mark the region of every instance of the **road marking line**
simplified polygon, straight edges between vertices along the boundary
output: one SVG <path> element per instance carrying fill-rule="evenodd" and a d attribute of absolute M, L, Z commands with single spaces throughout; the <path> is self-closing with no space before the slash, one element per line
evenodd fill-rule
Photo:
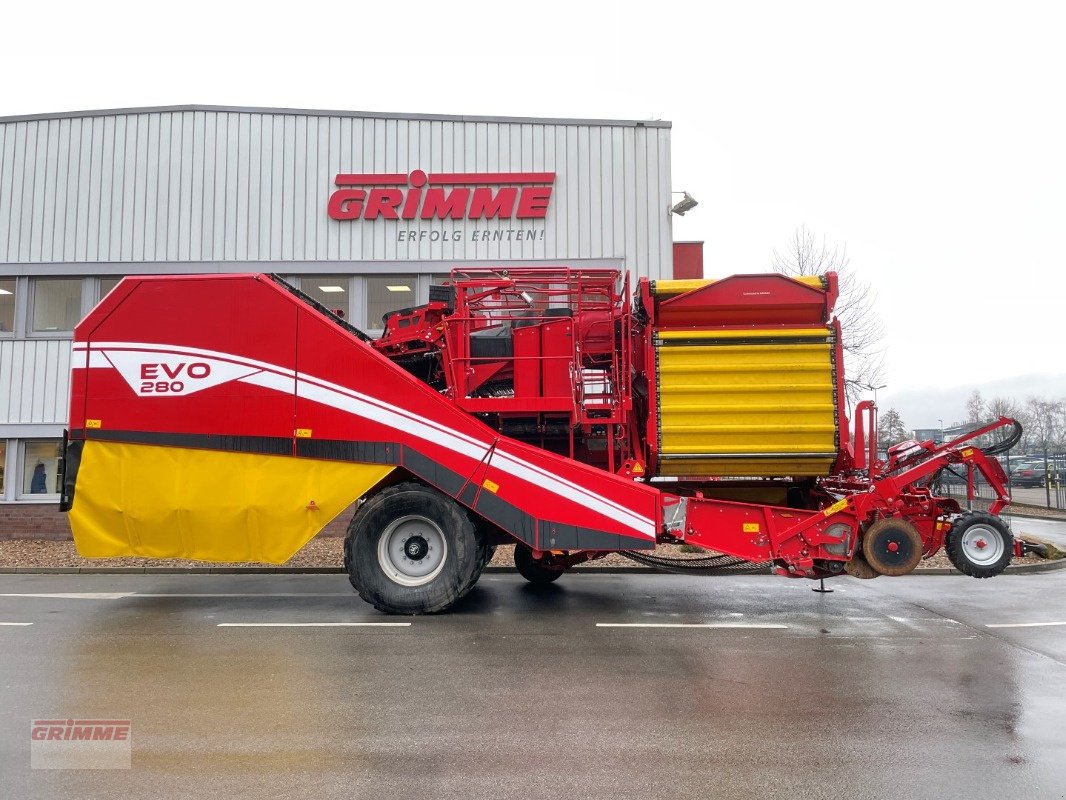
<path fill-rule="evenodd" d="M 707 628 L 730 629 L 787 629 L 788 625 L 764 623 L 730 623 L 725 623 L 596 623 L 596 627 L 609 628 Z"/>
<path fill-rule="evenodd" d="M 1059 626 L 1066 626 L 1066 621 L 1052 621 L 1050 622 L 1016 623 L 998 624 L 986 624 L 985 627 L 992 628 L 1015 628 L 1036 627 Z"/>
<path fill-rule="evenodd" d="M 354 597 L 353 592 L 328 593 L 151 593 L 129 592 L 72 592 L 70 593 L 0 593 L 0 597 L 106 600 L 118 600 L 132 597 L 143 598 L 248 598 L 252 597 L 281 598 L 289 598 Z"/>
<path fill-rule="evenodd" d="M 114 592 L 110 593 L 100 592 L 96 593 L 92 592 L 86 593 L 10 593 L 0 594 L 1 597 L 72 599 L 105 600 L 123 599 L 134 595 L 136 593 L 130 592 Z"/>
<path fill-rule="evenodd" d="M 218 623 L 216 627 L 410 627 L 413 623 L 407 622 L 327 622 L 293 623 L 264 622 L 266 623 Z"/>
<path fill-rule="evenodd" d="M 919 618 L 912 618 L 888 615 L 888 618 L 896 622 L 903 624 L 907 624 L 929 622 L 936 622 L 934 623 L 945 622 L 951 624 L 961 624 L 959 621 L 945 617 Z"/>
<path fill-rule="evenodd" d="M 149 598 L 246 598 L 250 597 L 283 598 L 295 598 L 306 597 L 310 598 L 333 597 L 342 597 L 351 598 L 355 596 L 353 592 L 325 593 L 146 593 L 134 592 L 130 596 Z"/>
<path fill-rule="evenodd" d="M 12 626 L 19 627 L 30 626 L 34 624 L 33 622 L 0 622 L 0 626 Z"/>

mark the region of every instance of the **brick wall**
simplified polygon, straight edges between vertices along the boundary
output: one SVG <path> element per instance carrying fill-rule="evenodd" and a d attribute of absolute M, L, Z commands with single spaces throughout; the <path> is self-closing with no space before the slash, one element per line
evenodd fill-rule
<path fill-rule="evenodd" d="M 0 539 L 36 539 L 69 540 L 71 536 L 67 515 L 58 511 L 58 502 L 46 504 L 30 503 L 8 503 L 0 504 Z"/>
<path fill-rule="evenodd" d="M 57 503 L 46 504 L 26 503 L 0 503 L 0 539 L 31 539 L 68 540 L 72 538 L 67 514 L 59 512 Z M 344 536 L 355 509 L 354 505 L 336 517 L 319 535 L 324 536 Z"/>

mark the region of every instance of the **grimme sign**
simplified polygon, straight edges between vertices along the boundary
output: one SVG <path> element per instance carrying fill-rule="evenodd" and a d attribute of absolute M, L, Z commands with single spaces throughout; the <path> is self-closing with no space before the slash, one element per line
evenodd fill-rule
<path fill-rule="evenodd" d="M 336 189 L 329 198 L 326 212 L 333 220 L 479 220 L 544 219 L 550 204 L 555 173 L 428 173 L 415 169 L 411 174 L 338 174 L 335 179 Z M 502 230 L 475 230 L 471 232 L 471 241 L 543 239 L 543 231 L 506 229 Z M 457 240 L 462 239 L 462 231 L 419 231 L 402 229 L 398 231 L 398 241 Z"/>

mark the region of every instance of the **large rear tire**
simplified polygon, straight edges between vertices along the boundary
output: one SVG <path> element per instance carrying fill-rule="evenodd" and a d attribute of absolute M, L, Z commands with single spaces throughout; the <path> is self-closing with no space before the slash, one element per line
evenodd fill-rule
<path fill-rule="evenodd" d="M 951 563 L 961 572 L 976 578 L 987 578 L 1003 573 L 1013 557 L 1014 539 L 1008 527 L 1000 518 L 984 512 L 968 513 L 955 521 L 946 538 L 945 549 Z"/>
<path fill-rule="evenodd" d="M 485 566 L 487 550 L 473 521 L 465 510 L 449 497 L 422 484 L 404 483 L 385 488 L 363 503 L 351 521 L 345 543 L 345 567 L 351 583 L 361 598 L 383 612 L 395 614 L 428 614 L 447 610 L 473 587 Z"/>

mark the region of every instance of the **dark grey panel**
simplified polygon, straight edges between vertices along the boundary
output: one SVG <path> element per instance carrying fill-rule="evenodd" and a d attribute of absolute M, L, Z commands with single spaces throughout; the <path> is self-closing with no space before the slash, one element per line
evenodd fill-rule
<path fill-rule="evenodd" d="M 402 456 L 402 466 L 414 474 L 453 497 L 457 497 L 467 480 L 465 477 L 430 459 L 409 446 L 404 446 Z"/>
<path fill-rule="evenodd" d="M 513 534 L 531 547 L 538 547 L 535 537 L 536 529 L 536 520 L 531 516 L 508 503 L 489 491 L 484 490 L 479 493 L 474 509 L 481 515 Z"/>
<path fill-rule="evenodd" d="M 296 455 L 302 457 L 367 463 L 390 464 L 395 465 L 401 462 L 401 446 L 397 443 L 303 439 L 296 439 Z"/>

